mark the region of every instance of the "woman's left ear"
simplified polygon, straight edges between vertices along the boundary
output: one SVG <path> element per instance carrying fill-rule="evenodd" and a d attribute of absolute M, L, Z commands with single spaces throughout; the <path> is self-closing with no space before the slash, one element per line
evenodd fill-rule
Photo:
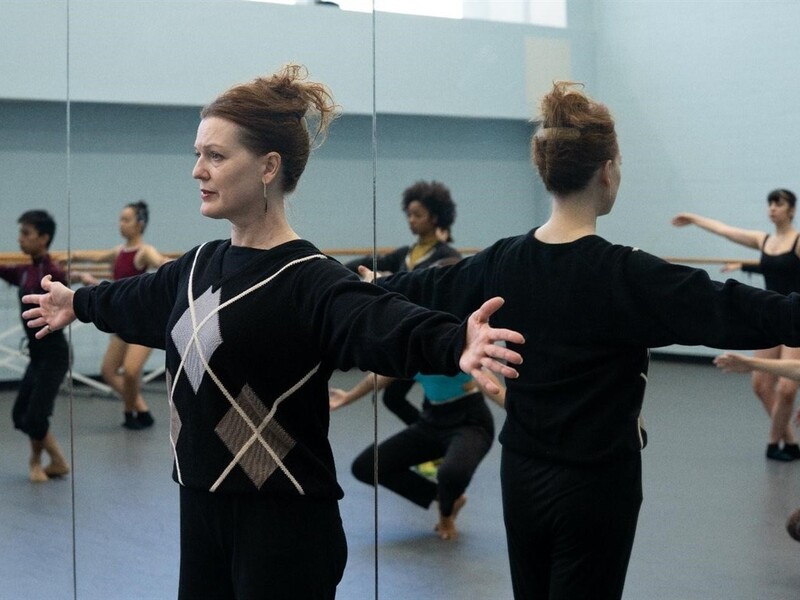
<path fill-rule="evenodd" d="M 611 182 L 611 173 L 613 166 L 613 160 L 608 160 L 603 163 L 601 170 L 601 182 L 605 185 L 609 185 Z"/>
<path fill-rule="evenodd" d="M 266 185 L 268 185 L 278 177 L 280 173 L 281 163 L 281 157 L 279 153 L 275 152 L 269 152 L 264 157 L 264 169 L 262 177 L 262 182 Z"/>

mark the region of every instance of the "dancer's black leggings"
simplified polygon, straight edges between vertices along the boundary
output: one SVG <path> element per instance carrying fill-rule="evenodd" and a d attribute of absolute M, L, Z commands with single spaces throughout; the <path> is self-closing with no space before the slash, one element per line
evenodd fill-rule
<path fill-rule="evenodd" d="M 407 425 L 411 425 L 419 420 L 421 411 L 406 398 L 408 393 L 415 383 L 414 380 L 409 380 L 395 379 L 390 382 L 384 390 L 382 398 L 384 405 L 402 421 Z"/>
<path fill-rule="evenodd" d="M 494 428 L 492 416 L 481 394 L 475 393 L 454 402 L 441 405 L 427 404 L 418 421 L 378 445 L 378 480 L 380 484 L 423 508 L 429 507 L 433 500 L 438 499 L 442 515 L 448 516 L 452 513 L 453 503 L 463 494 L 479 464 L 490 448 L 494 437 Z M 373 446 L 369 446 L 352 463 L 352 472 L 357 479 L 369 485 L 374 484 L 373 467 Z M 413 465 L 440 458 L 444 459 L 438 467 L 437 483 L 411 470 Z"/>
<path fill-rule="evenodd" d="M 57 331 L 40 340 L 30 340 L 29 345 L 30 360 L 21 381 L 17 397 L 12 410 L 12 417 L 15 428 L 25 433 L 32 439 L 41 441 L 49 432 L 49 419 L 53 412 L 55 400 L 62 382 L 69 366 L 69 349 L 64 333 Z"/>

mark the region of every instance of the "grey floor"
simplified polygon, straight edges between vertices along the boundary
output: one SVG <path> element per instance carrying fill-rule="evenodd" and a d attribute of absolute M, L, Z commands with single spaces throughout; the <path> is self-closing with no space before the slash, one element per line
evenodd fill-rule
<path fill-rule="evenodd" d="M 763 456 L 768 421 L 750 393 L 747 376 L 722 375 L 711 366 L 654 360 L 644 412 L 651 441 L 643 456 L 645 497 L 624 599 L 693 600 L 797 600 L 800 596 L 800 547 L 784 531 L 785 516 L 800 504 L 800 464 L 768 463 Z M 158 420 L 152 431 L 128 432 L 120 427 L 120 403 L 79 388 L 59 399 L 53 428 L 66 446 L 72 430 L 74 478 L 33 485 L 27 481 L 27 441 L 8 422 L 14 391 L 0 393 L 0 600 L 117 599 L 154 600 L 175 598 L 177 574 L 177 489 L 170 477 L 170 458 L 163 384 L 150 384 L 145 391 Z M 375 599 L 376 580 L 379 599 L 510 599 L 498 483 L 499 447 L 497 443 L 479 469 L 468 492 L 469 501 L 458 519 L 462 536 L 454 542 L 443 542 L 433 535 L 435 508 L 425 511 L 383 491 L 378 497 L 379 532 L 377 580 L 375 572 L 373 493 L 349 475 L 349 460 L 372 440 L 372 408 L 368 399 L 332 415 L 331 436 L 346 497 L 340 503 L 349 543 L 349 562 L 337 596 L 345 600 Z M 381 438 L 401 427 L 392 416 L 378 415 Z M 359 374 L 336 374 L 333 384 L 344 387 L 354 382 Z M 498 427 L 502 420 L 501 411 L 494 411 Z"/>

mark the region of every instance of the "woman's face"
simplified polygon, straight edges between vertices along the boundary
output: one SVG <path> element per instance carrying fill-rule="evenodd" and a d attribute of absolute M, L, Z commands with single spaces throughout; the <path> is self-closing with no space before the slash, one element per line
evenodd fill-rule
<path fill-rule="evenodd" d="M 406 211 L 409 228 L 414 235 L 420 236 L 424 236 L 435 232 L 436 228 L 436 218 L 421 202 L 414 200 L 408 203 Z"/>
<path fill-rule="evenodd" d="M 791 222 L 793 218 L 795 210 L 784 197 L 780 197 L 776 200 L 768 203 L 768 212 L 770 220 L 776 225 L 786 224 Z"/>
<path fill-rule="evenodd" d="M 131 239 L 141 234 L 141 225 L 138 221 L 135 209 L 131 207 L 125 207 L 122 211 L 119 218 L 119 228 L 121 236 L 126 239 Z"/>
<path fill-rule="evenodd" d="M 235 222 L 251 218 L 257 214 L 263 214 L 263 185 L 262 178 L 264 171 L 263 157 L 258 157 L 240 143 L 240 127 L 233 122 L 217 117 L 209 117 L 202 120 L 198 128 L 195 146 L 197 160 L 191 175 L 200 182 L 201 212 L 204 216 L 219 219 L 223 218 Z"/>

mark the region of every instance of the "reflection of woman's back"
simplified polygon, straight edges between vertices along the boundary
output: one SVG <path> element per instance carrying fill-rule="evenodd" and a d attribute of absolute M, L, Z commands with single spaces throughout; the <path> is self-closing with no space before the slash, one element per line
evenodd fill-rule
<path fill-rule="evenodd" d="M 409 227 L 412 233 L 417 236 L 417 240 L 413 245 L 400 247 L 382 256 L 377 257 L 375 265 L 376 270 L 383 275 L 426 268 L 440 263 L 444 260 L 460 260 L 461 254 L 449 244 L 453 241 L 450 232 L 456 216 L 456 206 L 447 187 L 438 182 L 418 181 L 403 192 L 401 206 L 406 215 Z M 395 380 L 386 387 L 383 396 L 384 405 L 407 425 L 414 423 L 420 418 L 420 411 L 415 405 L 408 401 L 406 396 L 414 384 L 413 380 Z M 349 262 L 346 266 L 355 272 L 361 265 L 373 268 L 372 256 L 368 256 Z"/>

